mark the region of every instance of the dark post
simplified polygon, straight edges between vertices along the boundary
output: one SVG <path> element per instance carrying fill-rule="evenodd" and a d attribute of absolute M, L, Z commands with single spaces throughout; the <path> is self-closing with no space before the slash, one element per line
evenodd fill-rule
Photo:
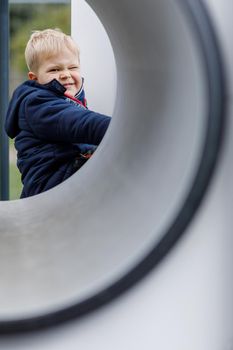
<path fill-rule="evenodd" d="M 9 65 L 9 11 L 8 0 L 0 0 L 0 200 L 9 200 L 9 145 L 8 138 L 4 130 L 4 121 L 7 108 L 8 104 L 9 92 L 9 81 L 8 79 L 9 73 L 8 69 Z"/>

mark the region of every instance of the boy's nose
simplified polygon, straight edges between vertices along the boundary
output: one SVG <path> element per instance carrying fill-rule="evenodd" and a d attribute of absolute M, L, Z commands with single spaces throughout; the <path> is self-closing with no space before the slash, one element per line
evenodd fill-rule
<path fill-rule="evenodd" d="M 60 73 L 60 77 L 61 79 L 65 79 L 71 77 L 71 75 L 69 71 L 63 71 Z"/>

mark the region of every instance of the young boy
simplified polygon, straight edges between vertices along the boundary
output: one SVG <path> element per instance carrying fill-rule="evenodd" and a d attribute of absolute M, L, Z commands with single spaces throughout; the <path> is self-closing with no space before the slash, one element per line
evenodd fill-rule
<path fill-rule="evenodd" d="M 29 80 L 20 85 L 14 92 L 8 108 L 5 125 L 5 129 L 9 137 L 15 138 L 15 145 L 17 152 L 17 165 L 21 173 L 23 188 L 21 198 L 28 197 L 45 191 L 64 181 L 81 167 L 94 151 L 101 141 L 110 123 L 110 117 L 88 110 L 87 108 L 80 69 L 79 50 L 72 38 L 58 30 L 47 29 L 42 31 L 37 31 L 32 34 L 26 46 L 25 55 L 26 62 L 29 70 L 28 74 Z"/>

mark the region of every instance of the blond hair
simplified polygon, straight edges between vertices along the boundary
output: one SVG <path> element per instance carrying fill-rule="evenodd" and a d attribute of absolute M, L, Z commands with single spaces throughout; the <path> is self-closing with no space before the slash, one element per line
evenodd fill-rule
<path fill-rule="evenodd" d="M 71 36 L 67 35 L 60 30 L 61 29 L 47 29 L 40 31 L 33 31 L 29 40 L 26 46 L 25 53 L 25 58 L 29 71 L 33 71 L 36 72 L 42 60 L 56 55 L 64 50 L 64 47 L 68 48 L 69 50 L 79 57 L 79 49 L 77 45 L 71 37 Z"/>

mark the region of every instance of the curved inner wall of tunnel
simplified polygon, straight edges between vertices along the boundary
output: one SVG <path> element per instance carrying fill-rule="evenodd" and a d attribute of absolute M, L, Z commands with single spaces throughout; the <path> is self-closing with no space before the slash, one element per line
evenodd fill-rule
<path fill-rule="evenodd" d="M 209 78 L 200 43 L 191 20 L 178 2 L 170 1 L 145 2 L 142 11 L 140 5 L 122 1 L 112 2 L 110 6 L 106 0 L 90 0 L 90 4 L 105 27 L 112 45 L 116 67 L 117 82 L 115 103 L 111 125 L 103 141 L 94 155 L 82 169 L 62 184 L 51 190 L 31 198 L 0 203 L 2 230 L 0 248 L 0 271 L 2 284 L 0 300 L 2 322 L 36 317 L 54 312 L 84 301 L 120 279 L 138 264 L 158 244 L 174 222 L 195 181 L 206 142 L 209 106 Z"/>

